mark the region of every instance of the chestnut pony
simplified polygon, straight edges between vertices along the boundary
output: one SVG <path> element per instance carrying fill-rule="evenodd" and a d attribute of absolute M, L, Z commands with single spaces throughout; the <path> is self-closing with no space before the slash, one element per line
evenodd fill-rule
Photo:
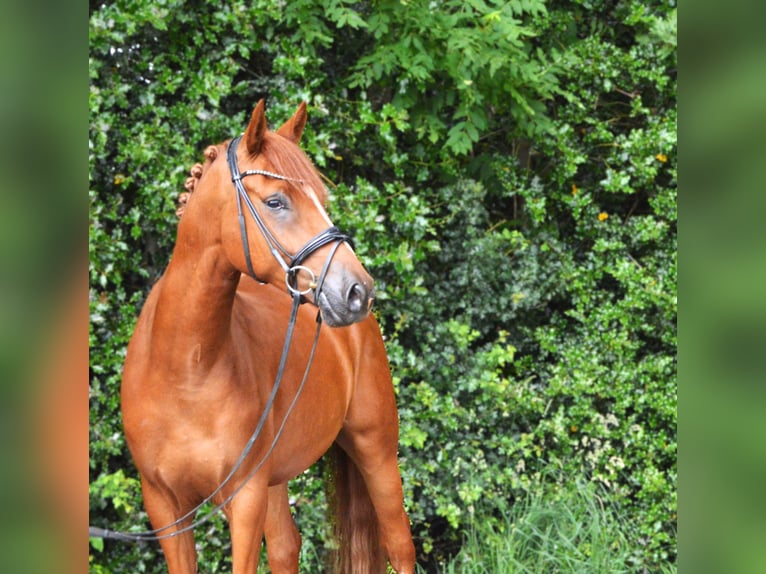
<path fill-rule="evenodd" d="M 255 108 L 243 137 L 213 148 L 179 222 L 175 247 L 168 267 L 147 298 L 128 348 L 121 391 L 123 421 L 128 445 L 140 473 L 145 506 L 166 558 L 169 574 L 195 574 L 197 563 L 192 525 L 196 507 L 208 498 L 222 506 L 231 531 L 233 574 L 255 574 L 264 535 L 272 573 L 297 573 L 300 536 L 290 514 L 286 482 L 309 467 L 335 442 L 338 551 L 337 569 L 349 574 L 386 573 L 387 560 L 398 573 L 413 574 L 415 556 L 397 462 L 398 417 L 388 363 L 379 327 L 368 311 L 374 295 L 373 282 L 342 235 L 331 223 L 323 207 L 326 193 L 318 173 L 298 146 L 306 121 L 305 103 L 276 133 L 268 130 L 262 100 Z M 288 359 L 279 369 L 291 312 L 296 313 Z M 291 306 L 290 294 L 299 293 L 309 304 Z M 317 331 L 317 309 L 328 327 Z M 317 335 L 314 360 L 304 374 Z M 280 369 L 282 385 L 272 394 Z"/>

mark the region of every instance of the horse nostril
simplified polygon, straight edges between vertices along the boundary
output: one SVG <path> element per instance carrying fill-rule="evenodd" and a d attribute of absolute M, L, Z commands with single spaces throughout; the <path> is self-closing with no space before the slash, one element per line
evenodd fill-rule
<path fill-rule="evenodd" d="M 347 295 L 347 303 L 349 310 L 353 313 L 358 313 L 363 310 L 366 310 L 367 296 L 367 292 L 363 285 L 355 282 L 350 288 Z"/>

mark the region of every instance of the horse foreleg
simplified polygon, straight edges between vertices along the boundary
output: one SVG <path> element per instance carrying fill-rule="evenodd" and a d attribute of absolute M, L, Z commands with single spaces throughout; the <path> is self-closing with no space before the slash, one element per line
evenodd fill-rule
<path fill-rule="evenodd" d="M 230 526 L 232 546 L 232 574 L 255 574 L 260 560 L 260 554 L 268 505 L 267 485 L 262 481 L 258 481 L 255 476 L 235 497 L 225 510 Z"/>
<path fill-rule="evenodd" d="M 413 574 L 415 570 L 415 550 L 412 540 L 409 519 L 404 509 L 402 484 L 398 467 L 397 450 L 397 436 L 386 429 L 380 431 L 372 430 L 362 433 L 342 432 L 338 439 L 338 443 L 352 459 L 357 466 L 363 478 L 378 519 L 380 538 L 391 565 L 398 574 Z"/>
<path fill-rule="evenodd" d="M 188 509 L 179 508 L 178 500 L 171 494 L 160 488 L 154 486 L 146 480 L 142 480 L 142 491 L 145 507 L 154 528 L 161 528 L 176 521 L 180 517 L 184 515 Z M 193 532 L 189 531 L 182 534 L 159 540 L 166 559 L 169 574 L 197 574 L 197 559 Z M 161 531 L 159 536 L 170 533 L 174 530 Z M 180 528 L 191 522 L 191 518 L 180 525 Z"/>
<path fill-rule="evenodd" d="M 301 543 L 301 537 L 290 512 L 287 483 L 270 487 L 268 491 L 268 508 L 264 529 L 266 541 L 267 553 L 269 565 L 273 574 L 297 574 L 299 566 L 299 555 Z"/>

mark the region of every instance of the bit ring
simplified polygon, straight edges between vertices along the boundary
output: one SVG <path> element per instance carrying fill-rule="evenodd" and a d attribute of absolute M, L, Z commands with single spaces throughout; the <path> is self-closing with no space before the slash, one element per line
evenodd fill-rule
<path fill-rule="evenodd" d="M 285 282 L 289 292 L 294 295 L 305 295 L 317 288 L 318 285 L 316 277 L 312 270 L 305 266 L 301 265 L 297 265 L 287 269 L 285 276 Z M 301 290 L 297 288 L 297 277 L 299 271 L 306 271 L 310 276 L 309 285 L 307 289 Z M 291 278 L 293 278 L 295 282 L 295 286 L 291 284 Z"/>

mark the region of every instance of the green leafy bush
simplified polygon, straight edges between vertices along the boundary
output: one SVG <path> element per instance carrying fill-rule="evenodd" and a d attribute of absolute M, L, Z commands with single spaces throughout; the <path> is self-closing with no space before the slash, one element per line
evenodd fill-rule
<path fill-rule="evenodd" d="M 422 2 L 292 2 L 283 9 L 273 2 L 192 3 L 122 0 L 90 8 L 91 523 L 119 528 L 147 525 L 121 430 L 118 393 L 124 350 L 144 298 L 168 260 L 175 232 L 174 201 L 204 146 L 240 133 L 255 100 L 268 95 L 269 117 L 277 124 L 303 99 L 309 103 L 310 121 L 302 144 L 330 181 L 330 213 L 337 224 L 354 235 L 358 254 L 376 278 L 379 316 L 390 357 L 401 417 L 401 469 L 421 565 L 433 569 L 458 552 L 476 519 L 575 482 L 590 482 L 624 519 L 618 525 L 631 572 L 656 571 L 674 563 L 676 512 L 676 173 L 675 6 L 673 2 L 624 0 Z M 303 536 L 306 572 L 319 571 L 326 539 L 321 464 L 292 483 L 293 508 Z M 92 572 L 163 571 L 158 547 L 109 542 L 91 552 Z M 231 547 L 219 519 L 199 537 L 201 571 L 226 571 Z"/>
<path fill-rule="evenodd" d="M 614 574 L 635 571 L 630 542 L 623 532 L 625 519 L 604 497 L 604 492 L 592 483 L 573 482 L 544 493 L 529 495 L 515 502 L 512 508 L 502 510 L 499 518 L 478 516 L 472 518 L 468 525 L 465 545 L 453 559 L 439 567 L 446 574 L 494 574 L 500 572 L 510 574 L 525 574 L 557 572 L 569 573 L 586 572 L 596 574 Z M 668 566 L 659 570 L 668 573 L 676 571 L 675 567 Z"/>

